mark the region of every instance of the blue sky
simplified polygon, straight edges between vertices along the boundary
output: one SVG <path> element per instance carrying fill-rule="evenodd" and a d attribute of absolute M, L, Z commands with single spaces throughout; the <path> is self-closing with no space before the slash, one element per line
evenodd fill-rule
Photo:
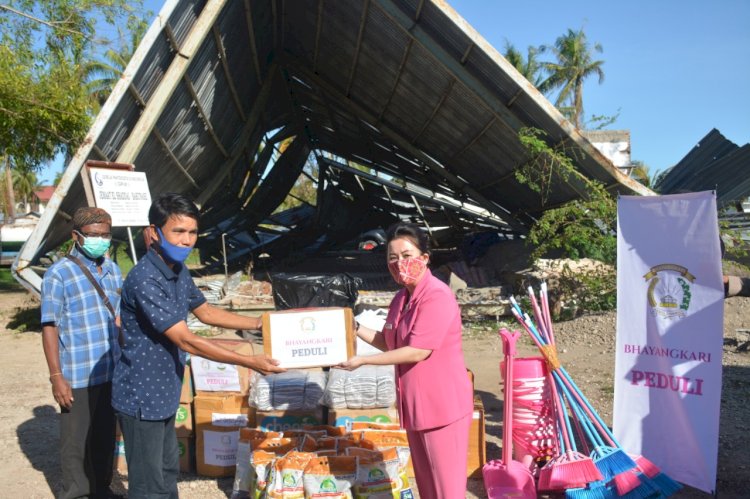
<path fill-rule="evenodd" d="M 450 0 L 450 5 L 502 54 L 507 39 L 524 53 L 528 46 L 550 45 L 569 28 L 576 29 L 583 27 L 591 44 L 600 42 L 604 51 L 597 58 L 604 60 L 605 80 L 600 86 L 594 78 L 587 82 L 583 93 L 586 116 L 619 114 L 617 121 L 608 128 L 631 130 L 631 159 L 644 161 L 653 172 L 672 166 L 691 150 L 712 128 L 716 128 L 730 140 L 741 145 L 750 142 L 750 0 L 630 0 L 623 2 L 600 0 L 525 0 L 521 1 L 479 0 Z M 61 167 L 58 163 L 43 172 L 41 181 L 50 181 Z M 160 0 L 147 0 L 143 3 L 156 14 L 162 5 Z"/>
<path fill-rule="evenodd" d="M 617 121 L 608 128 L 631 130 L 631 159 L 644 161 L 654 171 L 670 167 L 683 158 L 712 128 L 716 128 L 730 140 L 740 145 L 750 142 L 750 0 L 630 0 L 623 2 L 600 0 L 525 0 L 521 1 L 451 0 L 450 5 L 486 39 L 502 53 L 507 39 L 525 54 L 527 46 L 550 45 L 569 28 L 576 29 L 583 27 L 590 43 L 600 43 L 604 51 L 596 57 L 604 61 L 605 80 L 600 86 L 594 77 L 584 86 L 584 104 L 586 115 L 619 115 Z"/>

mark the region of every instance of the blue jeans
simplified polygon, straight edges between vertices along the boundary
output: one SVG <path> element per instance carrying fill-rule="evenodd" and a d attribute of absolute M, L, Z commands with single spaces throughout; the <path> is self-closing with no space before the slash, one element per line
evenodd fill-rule
<path fill-rule="evenodd" d="M 175 416 L 162 420 L 152 421 L 144 420 L 118 412 L 117 415 L 123 435 L 128 472 L 128 499 L 178 499 L 177 478 L 179 471 L 179 452 L 175 430 Z"/>

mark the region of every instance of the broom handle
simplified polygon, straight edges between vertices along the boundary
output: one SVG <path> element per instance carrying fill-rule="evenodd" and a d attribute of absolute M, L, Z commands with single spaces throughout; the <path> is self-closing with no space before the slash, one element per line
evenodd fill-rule
<path fill-rule="evenodd" d="M 580 390 L 574 383 L 564 367 L 560 366 L 558 370 L 562 375 L 561 377 L 570 388 L 575 395 L 581 405 L 586 411 L 596 425 L 600 432 L 612 446 L 621 447 L 589 402 Z M 511 297 L 512 313 L 530 335 L 539 349 L 542 345 L 546 345 L 533 324 L 529 321 L 527 322 L 522 316 L 522 311 L 520 307 L 513 297 Z"/>
<path fill-rule="evenodd" d="M 558 370 L 562 375 L 562 379 L 571 390 L 581 406 L 585 409 L 589 417 L 596 425 L 600 433 L 604 436 L 611 446 L 622 448 L 615 439 L 613 435 L 604 422 L 590 403 L 585 396 L 575 384 L 565 369 L 561 366 Z"/>
<path fill-rule="evenodd" d="M 561 401 L 561 398 L 556 388 L 554 381 L 550 380 L 551 389 L 552 389 L 555 406 L 559 421 L 560 431 L 563 437 L 563 443 L 565 448 L 565 452 L 575 450 L 570 441 L 568 432 L 569 430 L 569 421 L 566 416 L 565 409 Z"/>
<path fill-rule="evenodd" d="M 550 339 L 550 341 L 553 345 L 555 342 L 554 334 L 549 306 L 546 281 L 542 283 L 540 287 L 540 292 L 542 309 L 548 322 L 548 332 Z"/>
<path fill-rule="evenodd" d="M 516 352 L 516 344 L 517 340 L 520 335 L 519 331 L 510 332 L 506 329 L 501 329 L 499 333 L 503 340 L 505 363 L 504 410 L 503 433 L 503 462 L 508 467 L 512 457 L 511 453 L 512 441 L 512 401 L 513 395 L 512 391 L 513 381 L 513 358 Z"/>
<path fill-rule="evenodd" d="M 549 335 L 547 326 L 541 309 L 540 308 L 533 290 L 532 285 L 527 288 L 528 297 L 529 296 L 534 316 L 541 331 L 543 337 L 549 343 Z"/>
<path fill-rule="evenodd" d="M 586 422 L 590 423 L 587 416 L 581 412 L 581 408 L 576 401 L 574 401 L 569 390 L 561 380 L 557 373 L 553 373 L 556 378 L 556 382 L 560 384 L 561 389 L 568 401 L 568 403 L 577 419 L 582 422 L 582 426 L 585 433 L 594 446 L 601 447 L 603 444 L 600 437 L 591 432 Z"/>

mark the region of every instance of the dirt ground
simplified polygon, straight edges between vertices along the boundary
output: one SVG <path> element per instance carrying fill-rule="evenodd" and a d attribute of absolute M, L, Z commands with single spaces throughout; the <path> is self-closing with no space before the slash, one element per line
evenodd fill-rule
<path fill-rule="evenodd" d="M 38 310 L 38 303 L 26 292 L 0 291 L 0 449 L 0 497 L 52 498 L 60 487 L 58 448 L 58 411 L 51 396 L 47 370 L 41 346 L 41 336 L 38 330 L 18 331 Z M 750 462 L 747 458 L 747 450 L 750 446 L 750 425 L 747 404 L 750 394 L 750 354 L 747 350 L 750 325 L 750 299 L 732 298 L 725 302 L 724 374 L 721 414 L 717 498 L 750 497 L 746 486 L 750 481 Z M 615 314 L 610 313 L 583 317 L 555 325 L 562 362 L 605 420 L 611 424 L 613 386 Z M 486 409 L 488 459 L 500 458 L 502 399 L 498 364 L 502 356 L 501 345 L 495 334 L 495 327 L 485 324 L 484 331 L 473 329 L 465 337 L 464 346 L 467 365 L 475 374 L 475 388 L 482 398 Z M 181 475 L 179 484 L 180 496 L 187 499 L 226 498 L 231 491 L 232 480 L 204 478 L 193 475 Z M 481 480 L 470 480 L 467 498 L 486 498 Z M 711 496 L 693 489 L 686 489 L 674 497 L 702 498 Z M 520 347 L 520 356 L 532 356 L 538 354 L 527 339 Z M 127 478 L 116 475 L 114 487 L 116 491 L 126 492 Z"/>

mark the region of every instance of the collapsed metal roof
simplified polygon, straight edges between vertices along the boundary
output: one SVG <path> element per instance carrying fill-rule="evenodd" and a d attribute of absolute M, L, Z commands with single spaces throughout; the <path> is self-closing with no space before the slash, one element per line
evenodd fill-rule
<path fill-rule="evenodd" d="M 612 192 L 650 194 L 649 190 L 623 175 L 484 39 L 445 2 L 418 0 L 294 0 L 232 0 L 186 1 L 167 0 L 67 169 L 37 228 L 12 267 L 28 289 L 39 291 L 41 277 L 36 265 L 42 256 L 69 238 L 71 213 L 87 202 L 82 177 L 86 160 L 132 163 L 147 174 L 152 197 L 171 190 L 192 196 L 202 209 L 200 249 L 206 261 L 219 258 L 223 233 L 236 259 L 271 248 L 331 249 L 368 229 L 406 218 L 433 228 L 450 228 L 432 233 L 437 243 L 448 244 L 462 233 L 487 230 L 521 235 L 544 210 L 586 195 L 580 179 L 554 183 L 546 199 L 516 180 L 515 171 L 532 159 L 517 138 L 522 127 L 543 129 L 551 145 L 564 148 L 585 177 L 598 180 Z M 273 215 L 300 175 L 308 174 L 310 161 L 318 167 L 316 204 Z M 114 235 L 124 239 L 124 229 Z"/>
<path fill-rule="evenodd" d="M 659 192 L 666 194 L 687 191 L 716 190 L 717 203 L 720 208 L 740 203 L 750 195 L 750 143 L 741 147 L 726 138 L 716 129 L 712 129 L 691 151 L 661 177 L 656 186 Z"/>

